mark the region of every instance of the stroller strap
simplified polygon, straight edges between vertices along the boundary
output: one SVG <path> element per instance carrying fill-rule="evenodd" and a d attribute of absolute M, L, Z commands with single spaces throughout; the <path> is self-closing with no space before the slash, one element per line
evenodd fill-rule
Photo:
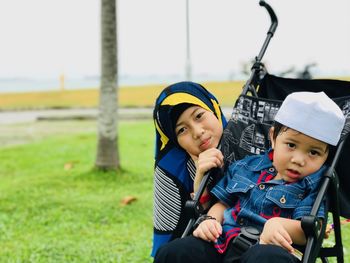
<path fill-rule="evenodd" d="M 250 247 L 258 243 L 260 235 L 260 231 L 254 227 L 250 226 L 246 226 L 248 227 L 243 227 L 241 228 L 241 232 L 233 239 L 232 240 L 225 255 L 223 263 L 230 263 L 234 262 L 240 258 Z"/>

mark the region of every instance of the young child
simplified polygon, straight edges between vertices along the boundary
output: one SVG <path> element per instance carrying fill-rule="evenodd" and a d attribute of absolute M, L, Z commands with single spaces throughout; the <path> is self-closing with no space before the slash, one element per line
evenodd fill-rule
<path fill-rule="evenodd" d="M 218 146 L 226 121 L 216 98 L 201 85 L 193 82 L 178 82 L 164 89 L 157 98 L 154 110 L 154 120 L 156 131 L 156 145 L 154 179 L 154 229 L 152 257 L 157 253 L 159 247 L 182 235 L 189 219 L 184 210 L 185 204 L 197 190 L 204 173 L 211 168 L 222 165 L 223 159 L 221 152 L 212 150 Z M 200 200 L 203 204 L 208 200 L 209 194 Z"/>
<path fill-rule="evenodd" d="M 260 245 L 269 244 L 280 246 L 290 253 L 294 252 L 293 245 L 304 245 L 306 241 L 301 225 L 301 218 L 309 214 L 315 199 L 331 146 L 337 146 L 344 125 L 345 119 L 339 107 L 322 92 L 318 93 L 306 92 L 297 92 L 289 95 L 284 101 L 275 117 L 275 124 L 270 131 L 271 149 L 263 155 L 247 157 L 232 164 L 223 178 L 211 191 L 220 200 L 208 212 L 207 216 L 194 231 L 193 235 L 207 241 L 213 242 L 217 251 L 223 255 L 223 262 L 227 262 L 235 256 L 230 244 L 241 231 L 243 226 L 253 226 L 262 231 L 260 238 Z M 251 249 L 256 250 L 257 246 L 253 246 L 244 255 L 240 262 L 264 262 L 264 253 L 252 255 Z M 269 257 L 268 262 L 298 262 L 292 258 L 282 261 L 265 253 Z M 322 206 L 318 213 L 318 218 L 324 218 L 324 207 Z"/>

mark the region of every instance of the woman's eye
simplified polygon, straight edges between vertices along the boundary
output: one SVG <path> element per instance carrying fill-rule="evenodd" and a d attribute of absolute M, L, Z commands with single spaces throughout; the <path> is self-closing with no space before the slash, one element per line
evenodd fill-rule
<path fill-rule="evenodd" d="M 203 116 L 204 112 L 201 112 L 197 114 L 195 118 L 198 119 L 199 119 Z"/>
<path fill-rule="evenodd" d="M 176 135 L 177 133 L 177 136 L 181 134 L 185 131 L 185 127 L 182 127 L 178 129 Z"/>

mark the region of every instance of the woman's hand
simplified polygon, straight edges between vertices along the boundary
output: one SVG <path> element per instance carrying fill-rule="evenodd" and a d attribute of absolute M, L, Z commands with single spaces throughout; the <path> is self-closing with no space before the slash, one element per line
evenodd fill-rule
<path fill-rule="evenodd" d="M 213 168 L 219 167 L 217 168 L 219 168 L 223 167 L 224 163 L 224 159 L 223 155 L 221 151 L 215 148 L 211 148 L 204 151 L 199 155 L 197 160 L 195 160 L 196 166 L 196 175 L 194 181 L 194 193 L 196 193 L 198 189 L 203 177 L 206 172 Z"/>
<path fill-rule="evenodd" d="M 199 224 L 199 226 L 194 230 L 193 234 L 194 236 L 202 239 L 206 241 L 212 242 L 216 242 L 218 237 L 221 235 L 222 231 L 222 227 L 220 223 L 217 220 L 213 219 L 208 219 Z"/>

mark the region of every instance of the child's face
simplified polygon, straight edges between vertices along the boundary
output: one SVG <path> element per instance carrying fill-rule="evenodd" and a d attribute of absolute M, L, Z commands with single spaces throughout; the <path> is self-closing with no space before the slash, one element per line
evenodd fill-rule
<path fill-rule="evenodd" d="M 192 106 L 187 109 L 182 113 L 178 119 L 176 124 L 175 131 L 179 145 L 194 159 L 196 159 L 200 153 L 210 148 L 216 148 L 220 140 L 223 130 L 222 125 L 213 113 L 202 108 L 198 106 Z"/>
<path fill-rule="evenodd" d="M 328 146 L 325 142 L 320 141 L 289 128 L 285 130 L 282 129 L 274 141 L 272 137 L 273 127 L 270 131 L 270 137 L 274 151 L 273 158 L 273 164 L 277 171 L 276 179 L 282 179 L 288 182 L 295 182 L 319 170 L 326 160 L 328 155 Z"/>

